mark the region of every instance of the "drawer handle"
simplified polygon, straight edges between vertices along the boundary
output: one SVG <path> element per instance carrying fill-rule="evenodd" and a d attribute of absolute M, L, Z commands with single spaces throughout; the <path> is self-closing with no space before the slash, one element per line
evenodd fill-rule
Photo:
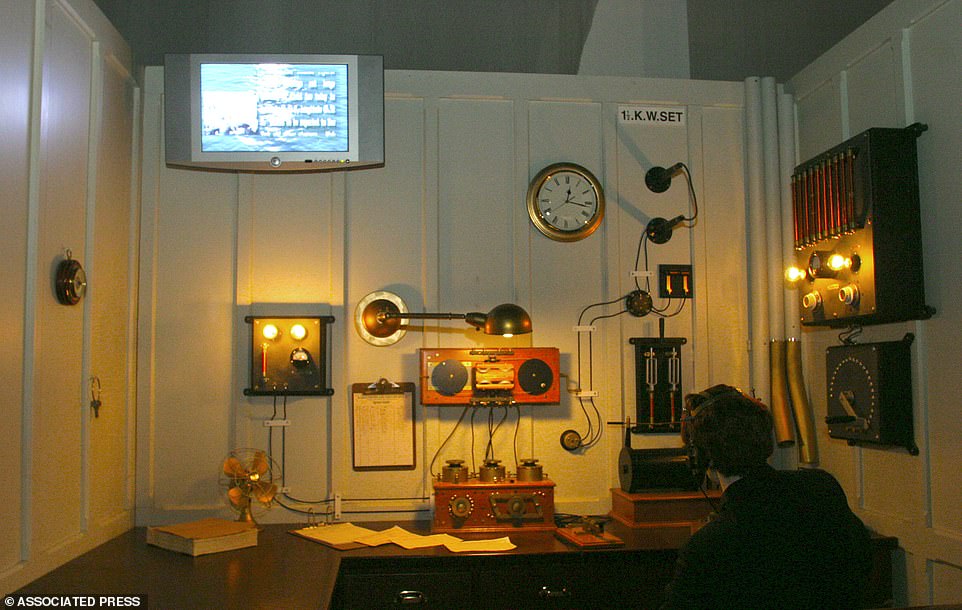
<path fill-rule="evenodd" d="M 539 596 L 542 598 L 552 599 L 557 598 L 566 598 L 571 597 L 571 593 L 564 587 L 556 590 L 544 585 L 539 592 Z"/>
<path fill-rule="evenodd" d="M 398 593 L 395 599 L 395 605 L 422 605 L 427 603 L 427 599 L 423 592 L 407 590 Z"/>

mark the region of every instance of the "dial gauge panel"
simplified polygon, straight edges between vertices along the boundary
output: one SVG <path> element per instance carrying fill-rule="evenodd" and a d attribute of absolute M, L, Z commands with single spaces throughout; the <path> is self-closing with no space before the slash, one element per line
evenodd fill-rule
<path fill-rule="evenodd" d="M 904 446 L 913 456 L 919 452 L 914 440 L 912 397 L 911 343 L 915 336 L 908 334 L 900 341 L 844 345 L 829 347 L 826 353 L 827 422 L 830 437 L 848 440 L 851 445 Z"/>

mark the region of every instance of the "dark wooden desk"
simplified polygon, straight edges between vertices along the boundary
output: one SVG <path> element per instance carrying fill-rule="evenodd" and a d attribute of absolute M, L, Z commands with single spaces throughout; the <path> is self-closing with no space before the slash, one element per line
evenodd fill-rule
<path fill-rule="evenodd" d="M 517 548 L 506 553 L 460 555 L 439 547 L 409 551 L 393 545 L 344 551 L 338 551 L 288 533 L 295 525 L 265 525 L 256 547 L 197 557 L 186 556 L 147 545 L 145 527 L 130 530 L 23 587 L 17 594 L 112 595 L 146 594 L 150 608 L 307 608 L 350 607 L 359 602 L 368 608 L 376 606 L 369 595 L 359 598 L 342 584 L 335 596 L 338 575 L 351 586 L 387 575 L 436 575 L 447 589 L 458 590 L 456 579 L 465 573 L 505 579 L 497 585 L 510 591 L 515 587 L 511 580 L 545 577 L 545 584 L 562 584 L 550 577 L 557 569 L 562 573 L 581 570 L 583 555 L 588 554 L 602 562 L 627 563 L 630 555 L 637 555 L 650 565 L 672 566 L 676 550 L 687 537 L 684 532 L 629 530 L 613 524 L 612 529 L 627 542 L 624 548 L 580 552 L 545 532 L 520 532 L 509 535 Z M 401 525 L 421 533 L 428 533 L 429 524 L 409 523 Z M 391 523 L 366 524 L 373 529 L 386 529 Z M 463 535 L 465 539 L 493 536 Z"/>
<path fill-rule="evenodd" d="M 623 548 L 582 550 L 575 548 L 544 532 L 520 532 L 509 535 L 517 548 L 507 553 L 457 554 L 440 547 L 409 551 L 393 545 L 341 551 L 287 533 L 296 525 L 265 525 L 257 546 L 194 558 L 146 545 L 144 528 L 135 528 L 35 580 L 15 593 L 38 595 L 123 595 L 146 594 L 150 608 L 173 609 L 206 608 L 306 609 L 391 607 L 400 590 L 427 597 L 426 607 L 458 608 L 559 607 L 579 608 L 606 607 L 645 608 L 657 606 L 673 569 L 676 551 L 688 537 L 686 529 L 630 529 L 614 521 L 607 529 L 627 542 Z M 429 523 L 401 523 L 410 530 L 428 534 Z M 366 524 L 373 529 L 387 529 L 392 523 Z M 463 534 L 463 539 L 492 536 Z"/>

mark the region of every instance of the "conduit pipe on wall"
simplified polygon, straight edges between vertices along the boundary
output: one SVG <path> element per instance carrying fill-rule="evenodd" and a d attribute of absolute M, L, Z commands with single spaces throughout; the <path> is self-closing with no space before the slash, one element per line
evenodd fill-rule
<path fill-rule="evenodd" d="M 772 376 L 771 385 L 771 409 L 773 417 L 776 441 L 779 447 L 787 447 L 795 445 L 795 428 L 789 400 L 789 384 L 786 372 L 786 340 L 772 340 L 770 347 L 771 371 Z"/>
<path fill-rule="evenodd" d="M 780 167 L 779 128 L 776 83 L 774 77 L 763 77 L 760 82 L 761 96 L 761 122 L 763 157 L 763 176 L 766 229 L 766 262 L 768 291 L 769 295 L 768 306 L 771 394 L 770 404 L 774 422 L 776 443 L 781 447 L 789 447 L 795 444 L 795 427 L 790 404 L 785 363 L 785 348 L 784 299 L 779 296 L 784 293 L 782 234 L 782 212 L 780 184 Z"/>
<path fill-rule="evenodd" d="M 764 167 L 761 111 L 761 83 L 759 77 L 750 77 L 745 80 L 747 197 L 748 218 L 749 316 L 749 329 L 750 382 L 756 397 L 769 404 L 770 363 L 768 351 L 769 323 L 769 289 L 767 277 L 767 232 L 764 193 L 763 171 Z"/>
<path fill-rule="evenodd" d="M 814 415 L 806 390 L 802 365 L 799 305 L 797 292 L 792 289 L 783 289 L 785 336 L 787 340 L 786 353 L 786 367 L 791 401 L 798 430 L 799 461 L 805 464 L 817 464 L 818 456 Z M 781 252 L 785 262 L 793 261 L 795 255 L 793 217 L 791 190 L 791 177 L 796 163 L 795 142 L 794 97 L 781 91 L 778 96 L 779 180 L 781 191 L 782 227 L 781 231 L 782 245 Z"/>
<path fill-rule="evenodd" d="M 806 392 L 802 368 L 797 294 L 786 289 L 783 272 L 786 263 L 795 259 L 790 186 L 790 178 L 795 166 L 794 99 L 779 91 L 774 78 L 747 78 L 745 82 L 748 186 L 750 325 L 751 370 L 752 384 L 760 398 L 771 405 L 775 426 L 776 440 L 781 447 L 794 445 L 796 426 L 798 431 L 799 460 L 804 463 L 817 463 L 817 450 L 813 412 Z"/>
<path fill-rule="evenodd" d="M 802 371 L 801 346 L 800 341 L 794 339 L 787 341 L 786 355 L 787 359 L 789 389 L 799 432 L 799 461 L 806 464 L 816 464 L 818 460 L 818 453 L 816 441 L 813 411 L 806 392 Z"/>

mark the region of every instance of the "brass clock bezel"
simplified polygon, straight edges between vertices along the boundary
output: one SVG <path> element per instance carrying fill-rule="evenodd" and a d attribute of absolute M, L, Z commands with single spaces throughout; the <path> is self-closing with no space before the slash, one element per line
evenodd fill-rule
<path fill-rule="evenodd" d="M 571 242 L 581 240 L 595 232 L 602 222 L 605 212 L 605 198 L 603 188 L 598 180 L 591 171 L 580 165 L 569 162 L 562 162 L 549 165 L 542 169 L 530 182 L 526 196 L 526 207 L 532 223 L 542 234 L 554 240 L 564 242 Z M 548 222 L 543 216 L 539 206 L 539 196 L 543 187 L 551 178 L 555 174 L 562 171 L 570 172 L 576 174 L 588 182 L 594 191 L 598 202 L 597 208 L 588 222 L 572 231 L 566 231 L 559 229 Z"/>

